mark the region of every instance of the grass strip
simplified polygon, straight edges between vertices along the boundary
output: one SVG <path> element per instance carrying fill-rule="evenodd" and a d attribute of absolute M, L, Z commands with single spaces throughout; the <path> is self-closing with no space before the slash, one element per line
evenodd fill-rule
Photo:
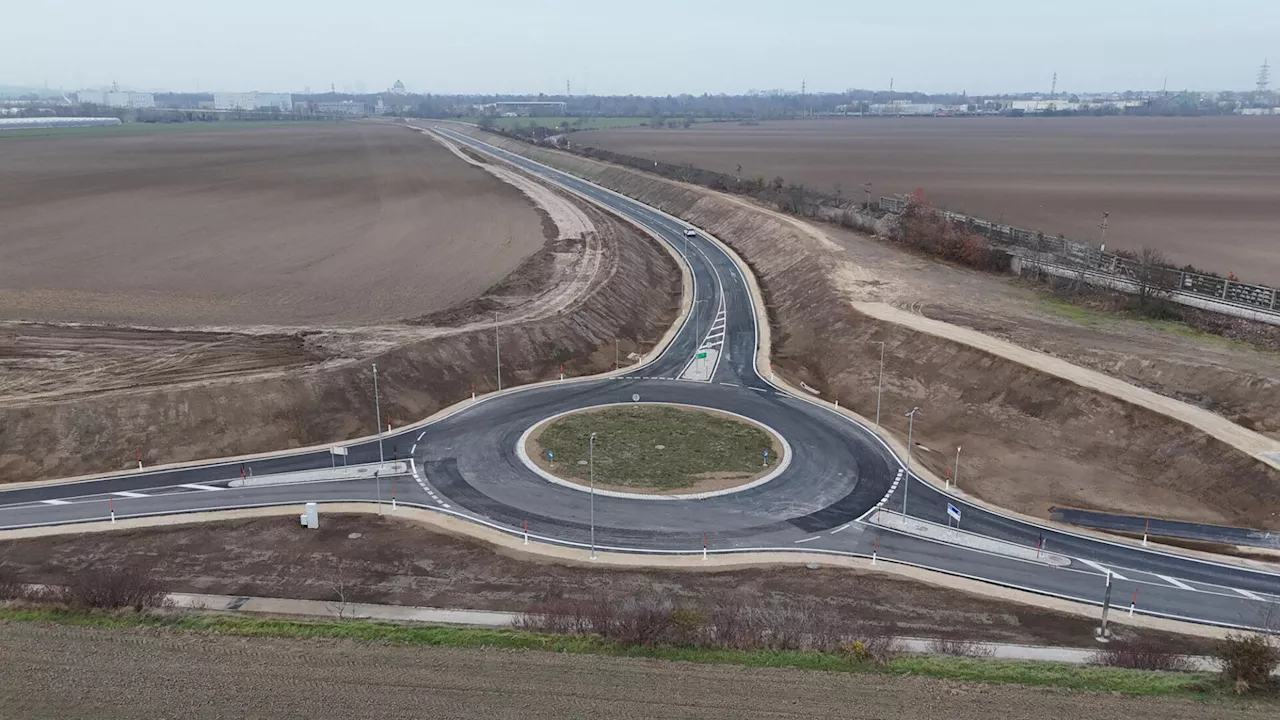
<path fill-rule="evenodd" d="M 476 647 L 578 653 L 765 668 L 786 668 L 871 674 L 908 675 L 974 682 L 1038 686 L 1151 696 L 1223 697 L 1212 675 L 1158 672 L 1040 662 L 1024 662 L 926 656 L 904 656 L 882 664 L 855 661 L 838 654 L 809 651 L 739 650 L 662 646 L 624 646 L 598 637 L 541 634 L 512 630 L 490 630 L 410 625 L 358 620 L 296 620 L 188 613 L 81 612 L 55 608 L 27 607 L 0 607 L 0 622 L 47 623 L 107 629 L 147 628 L 248 637 L 299 639 L 342 639 L 373 643 L 472 648 Z"/>

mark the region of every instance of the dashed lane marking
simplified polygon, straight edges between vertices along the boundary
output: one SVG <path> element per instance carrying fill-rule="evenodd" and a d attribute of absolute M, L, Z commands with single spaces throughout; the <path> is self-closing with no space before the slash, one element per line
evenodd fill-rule
<path fill-rule="evenodd" d="M 414 443 L 411 447 L 411 454 L 415 452 L 416 452 L 417 443 Z"/>
<path fill-rule="evenodd" d="M 49 499 L 45 500 L 41 500 L 40 502 L 48 505 L 66 505 L 71 504 L 69 501 L 56 499 Z"/>
<path fill-rule="evenodd" d="M 1244 597 L 1252 600 L 1261 601 L 1264 599 L 1256 594 L 1249 591 L 1237 588 L 1231 588 L 1236 592 Z"/>
<path fill-rule="evenodd" d="M 1195 590 L 1193 587 L 1175 578 L 1163 575 L 1156 574 L 1156 576 L 1174 586 L 1184 590 Z"/>
<path fill-rule="evenodd" d="M 130 498 L 146 498 L 151 496 L 141 493 L 126 491 L 108 493 L 115 496 Z"/>
<path fill-rule="evenodd" d="M 842 531 L 848 528 L 853 523 L 847 523 L 839 527 L 829 533 L 833 535 Z"/>
<path fill-rule="evenodd" d="M 718 383 L 724 386 L 735 387 L 739 387 L 739 385 L 734 383 L 722 382 Z"/>
<path fill-rule="evenodd" d="M 1083 563 L 1105 574 L 1110 574 L 1114 579 L 1121 580 L 1128 580 L 1127 577 L 1095 562 L 1081 558 L 1077 558 Z"/>
<path fill-rule="evenodd" d="M 178 486 L 189 489 L 205 491 L 218 491 L 223 489 L 223 488 L 197 483 L 189 483 L 180 485 Z"/>
<path fill-rule="evenodd" d="M 426 433 L 426 431 L 423 431 L 418 437 L 416 441 L 421 442 Z"/>
<path fill-rule="evenodd" d="M 820 539 L 820 536 L 816 535 L 810 537 L 798 540 L 795 541 L 795 544 L 805 543 Z"/>

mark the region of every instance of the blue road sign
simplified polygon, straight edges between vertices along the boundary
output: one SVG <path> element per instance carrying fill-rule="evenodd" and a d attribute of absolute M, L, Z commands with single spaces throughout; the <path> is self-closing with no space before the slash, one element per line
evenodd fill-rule
<path fill-rule="evenodd" d="M 950 503 L 948 503 L 947 507 L 947 511 L 948 515 L 952 518 L 958 523 L 961 518 L 961 511 L 957 507 Z"/>

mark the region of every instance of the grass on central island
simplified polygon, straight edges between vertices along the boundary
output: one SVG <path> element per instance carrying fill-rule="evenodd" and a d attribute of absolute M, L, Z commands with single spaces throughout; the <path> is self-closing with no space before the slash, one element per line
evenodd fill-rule
<path fill-rule="evenodd" d="M 543 460 L 552 452 L 555 474 L 561 477 L 588 481 L 589 466 L 579 462 L 588 460 L 589 436 L 595 431 L 594 469 L 595 481 L 600 484 L 639 489 L 676 490 L 687 488 L 707 479 L 748 478 L 764 471 L 765 450 L 769 452 L 769 465 L 773 467 L 779 459 L 770 435 L 757 426 L 719 414 L 677 407 L 638 405 L 575 413 L 556 420 L 544 428 L 536 443 Z"/>

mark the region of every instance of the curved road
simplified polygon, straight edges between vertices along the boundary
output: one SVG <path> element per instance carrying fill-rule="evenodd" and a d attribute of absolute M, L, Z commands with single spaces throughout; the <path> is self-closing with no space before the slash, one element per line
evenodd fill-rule
<path fill-rule="evenodd" d="M 170 470 L 138 472 L 85 481 L 49 484 L 0 492 L 0 529 L 103 520 L 112 508 L 119 518 L 295 503 L 388 500 L 393 486 L 398 502 L 449 513 L 509 533 L 527 532 L 541 541 L 586 548 L 593 540 L 600 550 L 654 553 L 702 553 L 704 537 L 712 553 L 768 549 L 850 554 L 911 565 L 1087 603 L 1101 604 L 1107 573 L 1113 580 L 1113 603 L 1126 612 L 1136 589 L 1136 612 L 1222 625 L 1256 627 L 1270 621 L 1269 609 L 1280 601 L 1280 575 L 1111 542 L 1033 524 L 971 505 L 914 477 L 895 485 L 903 464 L 873 432 L 828 408 L 775 387 L 755 367 L 759 338 L 749 286 L 723 246 L 703 236 L 685 237 L 687 225 L 637 201 L 439 126 L 433 130 L 453 142 L 509 163 L 592 201 L 658 234 L 683 257 L 693 276 L 693 309 L 661 356 L 621 377 L 580 379 L 514 390 L 482 399 L 424 427 L 385 436 L 387 457 L 410 457 L 413 477 L 236 488 L 226 484 L 241 475 L 242 463 L 201 463 Z M 698 500 L 642 500 L 595 496 L 580 491 L 549 483 L 527 469 L 514 452 L 521 433 L 544 418 L 570 409 L 631 401 L 637 396 L 645 402 L 676 402 L 730 411 L 766 424 L 787 438 L 793 450 L 791 465 L 773 481 L 742 492 Z M 948 502 L 961 509 L 965 531 L 1070 557 L 1069 566 L 1056 567 L 899 533 L 865 522 L 877 506 L 900 509 L 905 490 L 911 516 L 945 525 Z M 325 449 L 251 461 L 254 475 L 330 466 L 332 456 Z M 377 462 L 378 443 L 370 441 L 348 446 L 350 463 Z"/>

